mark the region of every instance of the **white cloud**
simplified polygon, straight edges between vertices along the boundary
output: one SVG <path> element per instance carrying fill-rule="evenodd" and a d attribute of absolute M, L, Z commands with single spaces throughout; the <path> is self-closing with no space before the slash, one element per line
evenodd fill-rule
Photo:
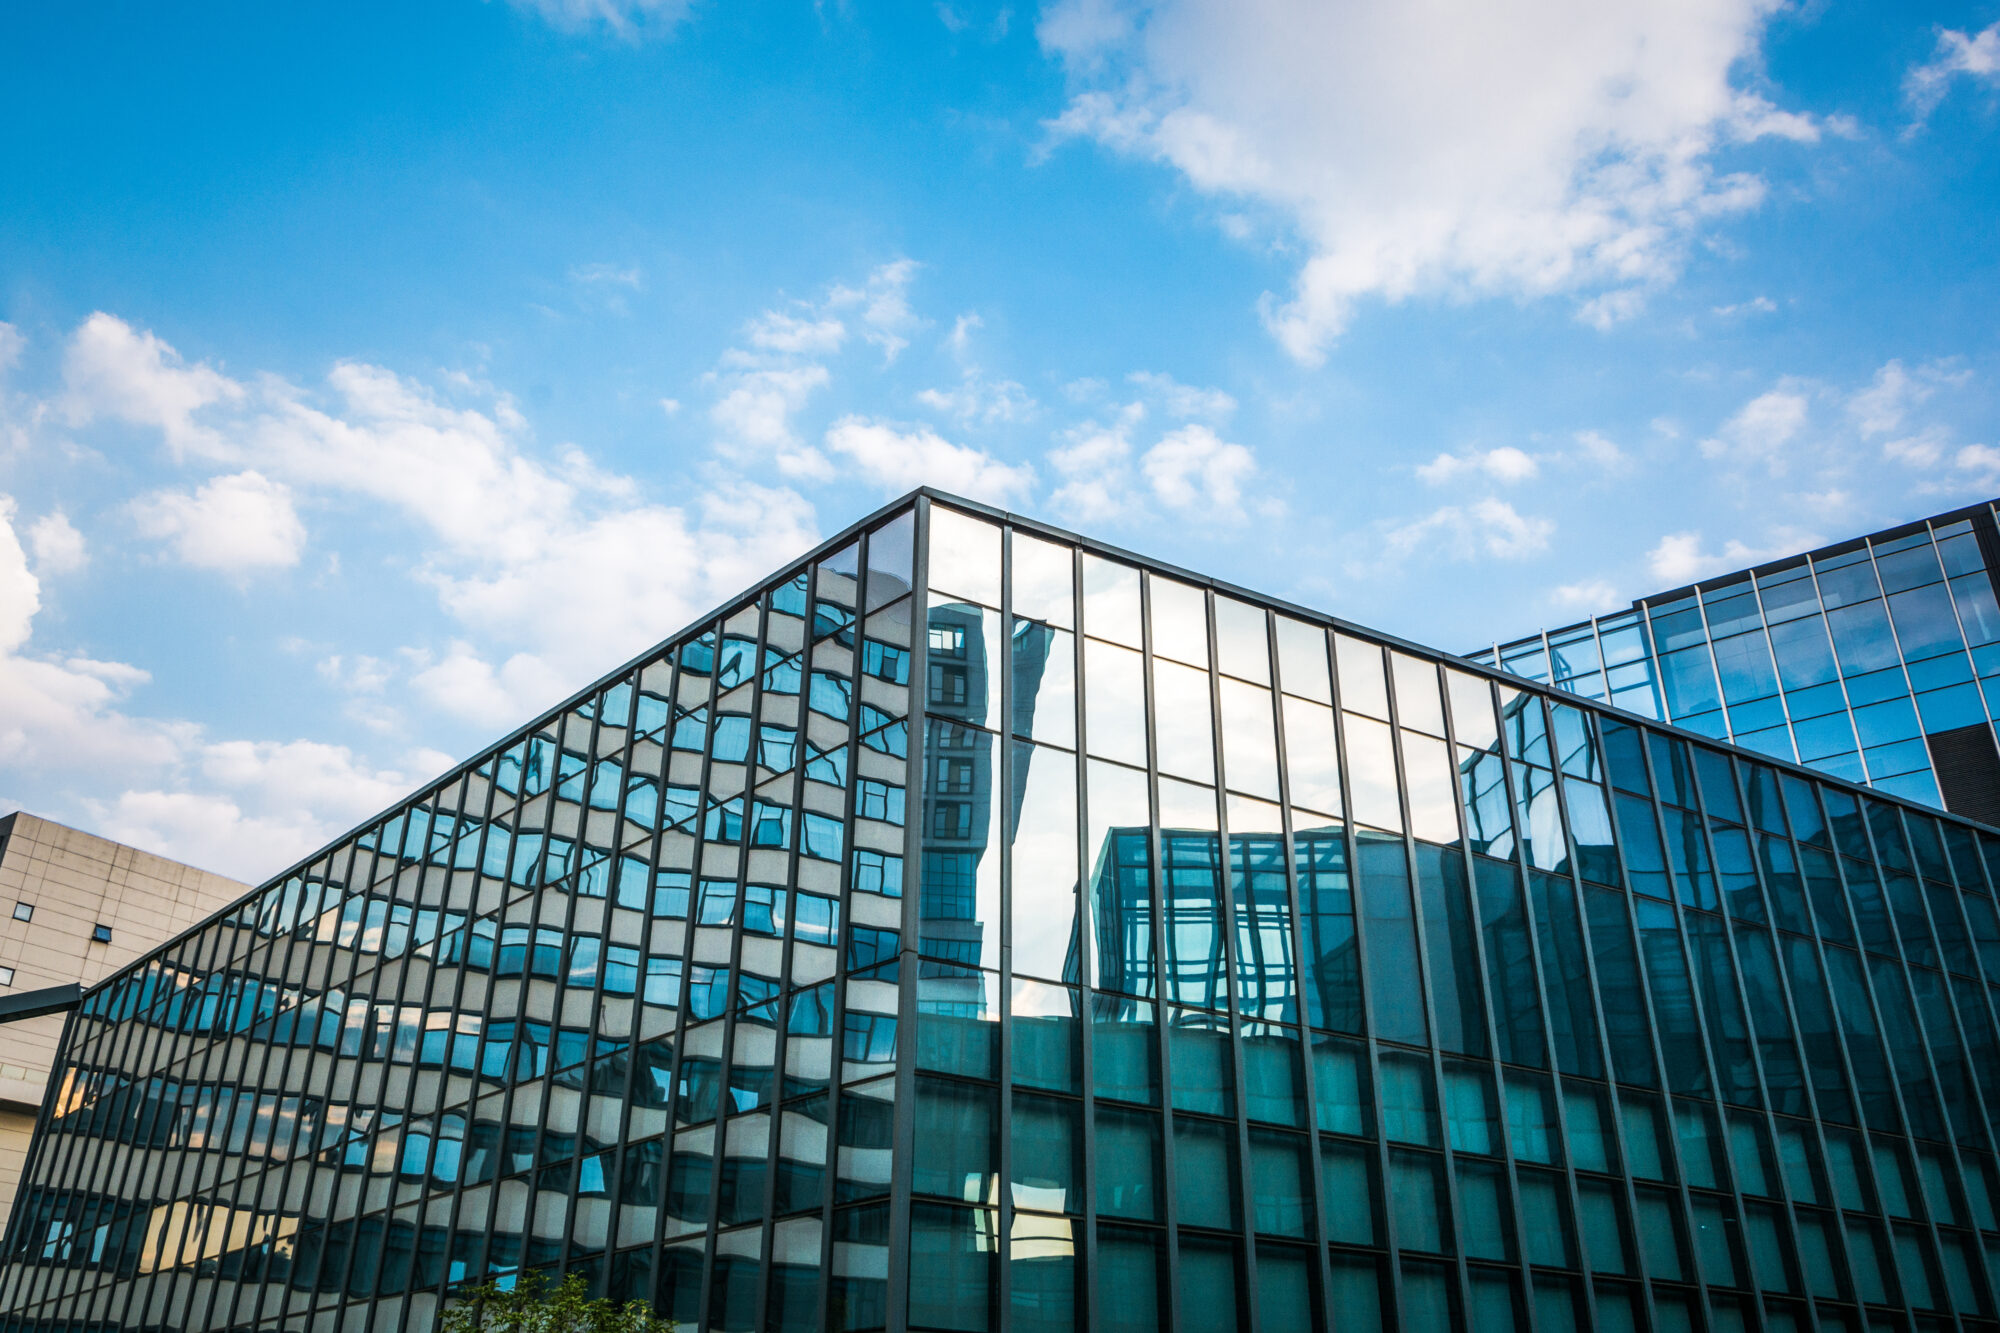
<path fill-rule="evenodd" d="M 38 576 L 52 576 L 77 572 L 87 566 L 89 557 L 85 539 L 61 510 L 55 510 L 35 521 L 28 529 L 29 548 L 34 552 L 35 571 Z"/>
<path fill-rule="evenodd" d="M 1564 612 L 1580 616 L 1596 615 L 1615 609 L 1624 603 L 1615 585 L 1604 579 L 1590 579 L 1556 587 L 1550 594 L 1550 600 Z"/>
<path fill-rule="evenodd" d="M 1459 561 L 1486 556 L 1498 559 L 1522 559 L 1546 549 L 1556 526 L 1550 519 L 1522 515 L 1508 502 L 1487 498 L 1467 506 L 1446 505 L 1416 520 L 1389 526 L 1382 534 L 1381 553 L 1391 565 L 1420 554 L 1435 554 Z"/>
<path fill-rule="evenodd" d="M 451 758 L 437 751 L 416 750 L 393 769 L 369 765 L 346 747 L 307 740 L 280 742 L 230 740 L 206 744 L 190 752 L 178 787 L 138 787 L 86 803 L 101 834 L 186 862 L 258 882 L 407 795 L 411 789 L 451 767 Z"/>
<path fill-rule="evenodd" d="M 1034 472 L 1029 466 L 1006 464 L 975 448 L 951 443 L 924 426 L 900 428 L 887 422 L 849 415 L 835 422 L 826 435 L 827 451 L 867 481 L 893 494 L 926 485 L 1002 506 L 1024 499 L 1034 487 Z"/>
<path fill-rule="evenodd" d="M 170 543 L 177 557 L 187 565 L 233 574 L 295 565 L 307 535 L 296 513 L 290 488 L 253 470 L 214 479 L 190 493 L 165 489 L 134 501 L 132 511 L 141 535 Z"/>
<path fill-rule="evenodd" d="M 1616 443 L 1597 431 L 1586 430 L 1575 433 L 1576 459 L 1609 471 L 1616 470 L 1623 467 L 1628 461 L 1625 454 Z"/>
<path fill-rule="evenodd" d="M 4 321 L 0 321 L 0 375 L 4 375 L 18 364 L 26 345 L 26 340 L 17 327 Z"/>
<path fill-rule="evenodd" d="M 1109 423 L 1091 422 L 1064 431 L 1064 442 L 1046 455 L 1061 483 L 1051 497 L 1052 507 L 1081 525 L 1121 519 L 1134 510 L 1137 489 L 1131 472 L 1132 436 L 1146 416 L 1144 405 L 1136 403 L 1125 405 Z"/>
<path fill-rule="evenodd" d="M 1869 388 L 1856 393 L 1848 402 L 1848 412 L 1865 438 L 1894 432 L 1900 427 L 1909 408 L 1929 396 L 1930 388 L 1915 381 L 1904 368 L 1900 360 L 1892 360 L 1881 367 Z"/>
<path fill-rule="evenodd" d="M 1744 315 L 1774 313 L 1777 309 L 1776 303 L 1767 296 L 1759 295 L 1746 301 L 1721 305 L 1712 307 L 1712 313 L 1721 318 L 1729 318 Z"/>
<path fill-rule="evenodd" d="M 511 0 L 516 7 L 537 15 L 559 29 L 576 32 L 602 29 L 628 42 L 654 34 L 667 35 L 686 18 L 692 7 L 692 0 Z"/>
<path fill-rule="evenodd" d="M 1239 520 L 1243 515 L 1242 487 L 1257 470 L 1253 453 L 1241 444 L 1224 441 L 1207 425 L 1189 424 L 1170 432 L 1144 453 L 1140 465 L 1156 499 L 1171 510 Z"/>
<path fill-rule="evenodd" d="M 100 311 L 89 316 L 73 335 L 65 351 L 63 372 L 67 391 L 63 406 L 72 425 L 85 425 L 102 418 L 159 428 L 177 457 L 189 452 L 204 453 L 215 447 L 214 433 L 193 423 L 195 414 L 215 403 L 241 401 L 247 394 L 243 386 L 204 364 L 186 365 L 178 352 L 150 332 L 137 331 L 122 320 Z"/>
<path fill-rule="evenodd" d="M 749 322 L 744 332 L 753 346 L 766 350 L 801 355 L 829 355 L 837 352 L 845 341 L 847 331 L 843 321 L 833 317 L 818 318 L 795 315 L 784 311 L 770 310 Z"/>
<path fill-rule="evenodd" d="M 1904 83 L 1905 97 L 1920 119 L 1930 113 L 1945 97 L 1955 79 L 1962 75 L 1991 81 L 2000 75 L 2000 22 L 1996 22 L 1973 36 L 1963 31 L 1940 29 L 1933 59 L 1909 70 Z"/>
<path fill-rule="evenodd" d="M 1764 197 L 1760 178 L 1718 171 L 1714 150 L 1759 135 L 1811 141 L 1822 127 L 1732 82 L 1732 71 L 1753 66 L 1773 0 L 1685 0 L 1677 4 L 1609 5 L 1583 0 L 1519 0 L 1475 6 L 1326 4 L 1318 0 L 1251 0 L 1223 7 L 1189 0 L 1060 0 L 1046 10 L 1038 32 L 1044 49 L 1061 58 L 1073 82 L 1070 104 L 1049 127 L 1053 138 L 1090 137 L 1112 150 L 1165 163 L 1225 206 L 1247 201 L 1295 227 L 1308 253 L 1290 299 L 1266 298 L 1265 319 L 1285 348 L 1304 362 L 1318 359 L 1366 298 L 1393 302 L 1418 296 L 1579 294 L 1584 319 L 1605 324 L 1627 315 L 1643 294 L 1677 276 L 1691 242 L 1719 217 L 1752 208 Z"/>
<path fill-rule="evenodd" d="M 1705 551 L 1701 532 L 1693 530 L 1667 534 L 1647 553 L 1647 565 L 1652 578 L 1663 587 L 1681 586 L 1709 576 L 1752 566 L 1784 554 L 1811 548 L 1821 543 L 1814 534 L 1796 529 L 1787 528 L 1773 531 L 1766 546 L 1754 547 L 1735 539 L 1728 540 L 1719 552 Z"/>
<path fill-rule="evenodd" d="M 1504 446 L 1483 452 L 1475 450 L 1462 455 L 1440 453 L 1431 462 L 1417 466 L 1417 476 L 1428 484 L 1442 484 L 1463 476 L 1483 476 L 1505 483 L 1515 483 L 1535 477 L 1540 467 L 1535 457 L 1513 446 Z"/>
<path fill-rule="evenodd" d="M 1233 414 L 1238 404 L 1233 396 L 1218 388 L 1184 385 L 1167 373 L 1139 371 L 1128 376 L 1128 380 L 1153 398 L 1168 417 L 1178 419 L 1200 418 L 1219 422 Z"/>
<path fill-rule="evenodd" d="M 908 301 L 908 289 L 920 266 L 914 259 L 902 258 L 881 265 L 873 270 L 862 287 L 836 286 L 828 296 L 828 309 L 857 309 L 864 340 L 882 350 L 885 364 L 893 362 L 908 342 L 908 336 L 924 322 L 915 315 Z"/>
<path fill-rule="evenodd" d="M 572 281 L 584 286 L 597 287 L 623 287 L 636 290 L 642 286 L 643 273 L 637 266 L 621 266 L 604 262 L 573 266 L 569 275 Z"/>
<path fill-rule="evenodd" d="M 710 409 L 710 419 L 722 433 L 717 442 L 718 451 L 740 463 L 751 463 L 768 456 L 785 477 L 824 480 L 832 474 L 823 455 L 801 441 L 791 421 L 814 391 L 831 383 L 830 373 L 823 365 L 811 364 L 746 370 L 727 377 L 725 393 Z"/>
<path fill-rule="evenodd" d="M 1038 405 L 1021 384 L 1012 380 L 989 380 L 975 368 L 970 368 L 958 387 L 950 389 L 923 389 L 915 395 L 917 401 L 966 425 L 992 425 L 1025 420 L 1036 412 Z"/>
<path fill-rule="evenodd" d="M 422 699 L 435 708 L 478 725 L 499 728 L 515 724 L 558 701 L 564 694 L 563 683 L 538 656 L 519 652 L 497 666 L 484 659 L 472 644 L 456 640 L 445 658 L 414 673 L 410 682 Z"/>
<path fill-rule="evenodd" d="M 1723 423 L 1715 436 L 1702 440 L 1700 450 L 1705 457 L 1726 459 L 1738 465 L 1761 463 L 1775 476 L 1787 470 L 1786 449 L 1808 422 L 1809 402 L 1803 388 L 1787 383 L 1753 398 Z"/>
<path fill-rule="evenodd" d="M 647 502 L 630 479 L 602 472 L 579 451 L 564 449 L 555 468 L 525 450 L 528 427 L 507 397 L 484 390 L 478 403 L 459 403 L 380 367 L 341 362 L 329 373 L 323 395 L 269 376 L 180 415 L 154 411 L 148 420 L 205 456 L 250 467 L 269 482 L 328 502 L 359 499 L 415 525 L 423 546 L 414 571 L 465 629 L 490 637 L 501 654 L 527 652 L 572 687 L 649 646 L 695 613 L 811 544 L 817 531 L 810 505 L 793 492 L 715 480 L 690 509 Z M 215 375 L 205 366 L 186 367 L 172 349 L 105 316 L 116 327 L 104 341 L 147 349 L 148 357 L 110 363 L 144 379 L 159 364 L 198 378 Z M 825 382 L 825 368 L 807 366 L 792 381 L 755 380 L 783 397 Z M 107 371 L 86 380 L 114 403 L 134 398 L 129 384 Z M 164 521 L 178 521 L 193 503 L 166 506 Z M 547 703 L 566 691 L 552 688 L 540 701 Z"/>

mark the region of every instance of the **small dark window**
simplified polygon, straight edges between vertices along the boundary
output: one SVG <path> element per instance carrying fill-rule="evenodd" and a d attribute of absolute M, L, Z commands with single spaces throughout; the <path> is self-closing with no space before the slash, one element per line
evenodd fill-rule
<path fill-rule="evenodd" d="M 32 920 L 34 909 L 33 905 L 24 901 L 17 901 L 13 909 L 13 919 L 24 922 L 28 922 Z"/>
<path fill-rule="evenodd" d="M 94 942 L 105 943 L 111 942 L 112 936 L 111 928 L 107 925 L 100 923 L 94 926 L 92 936 Z"/>

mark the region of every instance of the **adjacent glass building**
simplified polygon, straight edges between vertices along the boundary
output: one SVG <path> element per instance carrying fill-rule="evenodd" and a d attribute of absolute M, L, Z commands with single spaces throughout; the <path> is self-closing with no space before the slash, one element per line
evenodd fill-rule
<path fill-rule="evenodd" d="M 1191 1331 L 1998 1330 L 2000 1065 L 2000 834 L 1887 794 L 1717 743 L 937 494 L 916 493 L 89 993 L 71 1018 L 0 1267 L 0 1329 L 425 1330 L 456 1283 L 560 1267 L 711 1333 Z"/>
<path fill-rule="evenodd" d="M 1625 611 L 1482 650 L 1470 659 L 1598 700 L 1989 823 L 2000 823 L 2000 759 L 1992 729 L 2000 710 L 2000 533 L 1991 501 L 1641 599 Z"/>

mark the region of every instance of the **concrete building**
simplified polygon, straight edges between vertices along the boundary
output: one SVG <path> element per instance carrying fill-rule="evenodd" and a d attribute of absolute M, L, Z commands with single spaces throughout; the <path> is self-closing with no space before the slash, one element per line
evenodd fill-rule
<path fill-rule="evenodd" d="M 0 817 L 0 1006 L 45 989 L 74 985 L 90 986 L 225 906 L 249 890 L 245 884 L 22 812 Z M 9 1214 L 62 1030 L 63 1014 L 56 1013 L 0 1026 L 0 1223 Z"/>

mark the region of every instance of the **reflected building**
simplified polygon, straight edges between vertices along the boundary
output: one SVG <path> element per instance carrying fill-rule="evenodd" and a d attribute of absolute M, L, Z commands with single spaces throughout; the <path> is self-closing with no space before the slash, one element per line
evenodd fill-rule
<path fill-rule="evenodd" d="M 1533 680 L 1986 822 L 2000 824 L 2000 757 L 1992 730 L 2000 711 L 2000 548 L 1994 502 L 1986 502 L 1639 599 L 1627 610 L 1477 651 L 1469 659 Z"/>
<path fill-rule="evenodd" d="M 2000 833 L 1909 800 L 1405 643 L 950 497 L 922 491 L 891 506 L 85 995 L 69 1023 L 0 1269 L 0 1329 L 423 1330 L 464 1283 L 554 1269 L 713 1333 L 1425 1330 L 1952 1329 L 1996 1333 L 2000 1173 Z"/>

